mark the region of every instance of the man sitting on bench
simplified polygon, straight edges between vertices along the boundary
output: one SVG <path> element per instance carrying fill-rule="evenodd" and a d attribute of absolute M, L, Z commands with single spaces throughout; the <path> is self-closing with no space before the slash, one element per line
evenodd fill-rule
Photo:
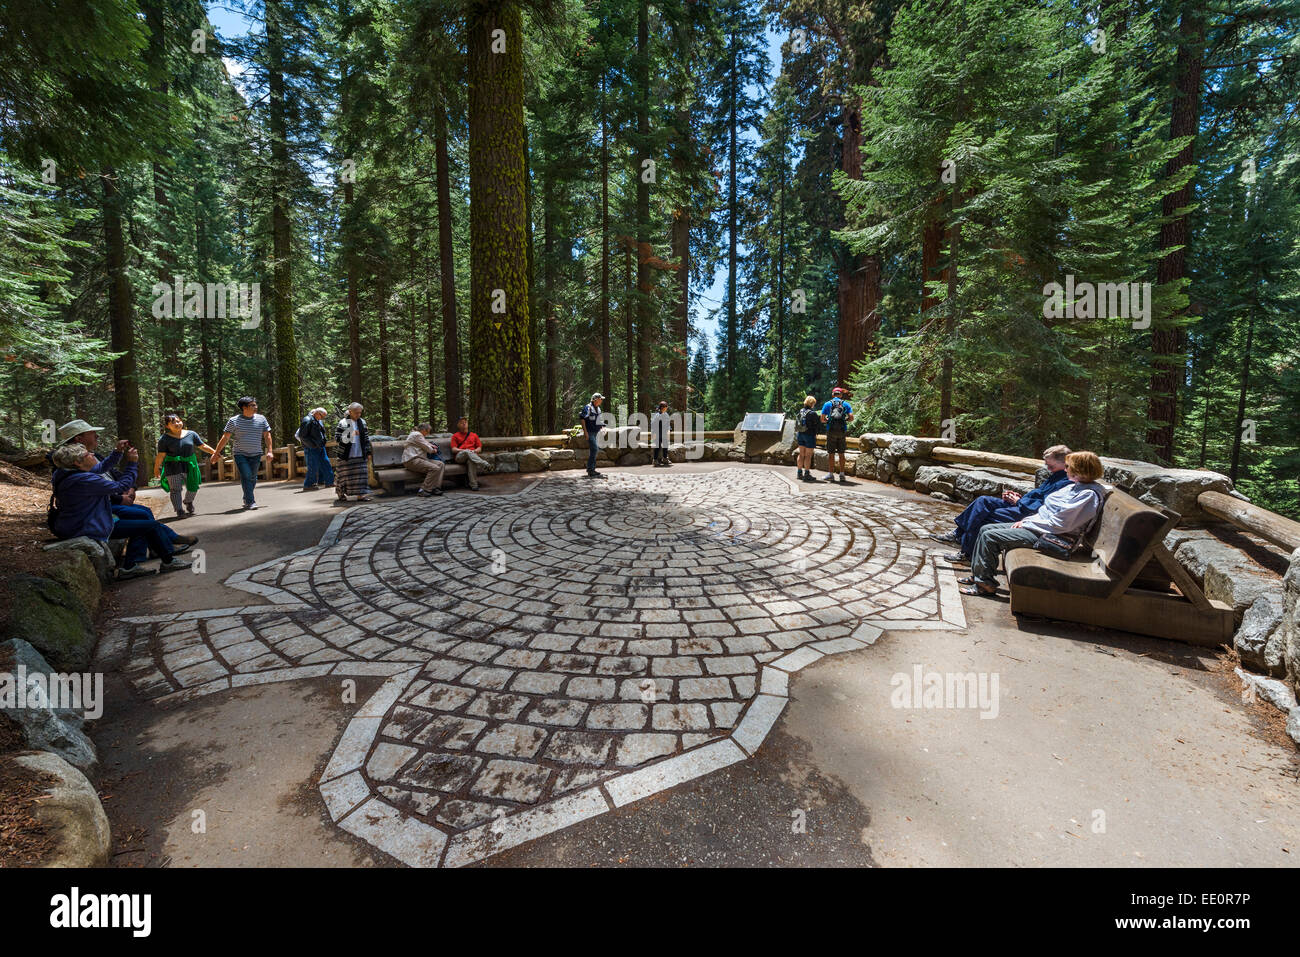
<path fill-rule="evenodd" d="M 1069 453 L 1066 457 L 1068 484 L 1049 494 L 1036 514 L 1012 524 L 994 524 L 985 526 L 978 536 L 972 556 L 972 576 L 959 580 L 962 594 L 992 596 L 997 592 L 996 574 L 1003 552 L 1014 548 L 1035 547 L 1044 535 L 1064 541 L 1067 551 L 1076 545 L 1101 513 L 1106 491 L 1097 481 L 1104 473 L 1099 456 L 1089 451 Z"/>
<path fill-rule="evenodd" d="M 445 466 L 441 460 L 436 446 L 427 440 L 432 428 L 429 423 L 419 423 L 406 438 L 403 450 L 403 466 L 410 471 L 422 475 L 423 481 L 418 492 L 419 496 L 443 495 L 442 484 Z"/>
<path fill-rule="evenodd" d="M 1008 489 L 999 496 L 987 495 L 978 497 L 954 519 L 957 528 L 948 533 L 932 535 L 932 539 L 940 543 L 960 545 L 959 552 L 944 554 L 945 560 L 955 564 L 969 563 L 980 532 L 987 525 L 1001 523 L 1013 523 L 1036 513 L 1048 495 L 1066 485 L 1068 481 L 1066 474 L 1066 457 L 1071 451 L 1066 445 L 1055 445 L 1043 451 L 1043 462 L 1049 473 L 1043 484 L 1023 494 Z"/>

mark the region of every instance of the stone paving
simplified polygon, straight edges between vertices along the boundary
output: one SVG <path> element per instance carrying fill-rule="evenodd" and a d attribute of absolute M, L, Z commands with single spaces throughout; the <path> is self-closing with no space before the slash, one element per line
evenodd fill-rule
<path fill-rule="evenodd" d="M 230 688 L 310 677 L 387 677 L 353 717 L 321 777 L 320 791 L 333 821 L 410 865 L 463 865 L 744 759 L 757 749 L 787 703 L 789 675 L 825 655 L 867 647 L 885 630 L 965 627 L 955 576 L 924 537 L 947 521 L 922 503 L 825 485 L 797 495 L 789 479 L 771 470 L 736 468 L 701 474 L 613 474 L 604 483 L 549 477 L 508 496 L 412 499 L 342 512 L 317 546 L 234 574 L 225 584 L 263 596 L 272 604 L 122 620 L 108 630 L 106 651 L 126 654 L 128 678 L 142 695 L 177 703 Z"/>

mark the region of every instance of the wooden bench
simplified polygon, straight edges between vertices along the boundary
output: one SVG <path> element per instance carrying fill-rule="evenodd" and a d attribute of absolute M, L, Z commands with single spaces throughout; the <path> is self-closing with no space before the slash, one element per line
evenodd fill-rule
<path fill-rule="evenodd" d="M 418 488 L 424 477 L 407 469 L 401 464 L 405 443 L 401 441 L 387 442 L 372 442 L 371 471 L 371 485 L 382 486 L 386 494 L 404 494 L 409 484 L 412 489 Z M 451 434 L 430 434 L 429 441 L 437 447 L 444 463 L 443 486 L 447 485 L 451 480 L 467 476 L 467 467 L 452 461 Z"/>
<path fill-rule="evenodd" d="M 1091 555 L 1059 559 L 1032 548 L 1017 548 L 1004 553 L 1013 613 L 1034 615 L 1171 639 L 1208 647 L 1231 643 L 1234 629 L 1233 609 L 1222 602 L 1211 601 L 1162 542 L 1182 516 L 1167 509 L 1146 504 L 1117 489 L 1109 494 L 1104 505 Z"/>

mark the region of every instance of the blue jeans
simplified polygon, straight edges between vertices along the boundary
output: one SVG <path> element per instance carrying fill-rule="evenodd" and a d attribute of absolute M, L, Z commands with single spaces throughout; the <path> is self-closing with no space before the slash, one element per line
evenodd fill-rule
<path fill-rule="evenodd" d="M 142 535 L 130 536 L 123 563 L 129 567 L 147 559 L 150 549 L 149 539 Z M 154 521 L 153 513 L 148 507 L 140 505 L 113 505 L 112 512 L 119 522 L 125 520 Z M 165 524 L 158 523 L 158 533 L 169 548 L 173 546 L 179 535 Z M 155 549 L 155 557 L 162 557 L 160 552 Z"/>
<path fill-rule="evenodd" d="M 150 550 L 164 561 L 169 561 L 173 558 L 172 540 L 164 533 L 171 531 L 166 527 L 152 518 L 123 518 L 119 517 L 113 527 L 111 538 L 128 538 L 128 543 L 123 562 L 123 567 L 130 568 L 145 558 Z"/>
<path fill-rule="evenodd" d="M 955 520 L 960 538 L 960 552 L 969 557 L 973 556 L 975 547 L 980 531 L 987 525 L 997 523 L 1013 523 L 1031 514 L 1031 510 L 1008 504 L 998 496 L 978 496 Z"/>
<path fill-rule="evenodd" d="M 596 460 L 598 452 L 597 443 L 599 432 L 588 432 L 587 436 L 589 447 L 586 469 L 588 473 L 592 473 L 596 471 Z"/>
<path fill-rule="evenodd" d="M 332 486 L 334 482 L 333 469 L 328 460 L 325 448 L 318 448 L 304 447 L 304 454 L 306 469 L 306 476 L 304 482 L 304 489 L 317 484 Z"/>
<path fill-rule="evenodd" d="M 254 490 L 257 483 L 259 468 L 262 459 L 262 455 L 246 455 L 235 453 L 234 458 L 240 477 L 240 481 L 243 494 L 243 501 L 246 506 L 254 504 Z"/>

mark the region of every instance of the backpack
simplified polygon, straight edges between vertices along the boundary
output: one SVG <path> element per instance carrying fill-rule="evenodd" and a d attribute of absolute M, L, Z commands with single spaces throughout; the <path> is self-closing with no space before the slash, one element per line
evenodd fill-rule
<path fill-rule="evenodd" d="M 52 492 L 47 509 L 46 523 L 51 533 L 56 534 L 56 526 L 60 515 L 60 511 L 57 502 L 57 482 L 53 482 Z"/>
<path fill-rule="evenodd" d="M 1105 505 L 1105 495 L 1094 492 L 1098 499 L 1098 509 L 1087 526 L 1070 538 L 1052 533 L 1043 533 L 1032 547 L 1052 557 L 1063 559 L 1067 559 L 1076 554 L 1091 554 L 1100 526 L 1100 521 Z"/>
<path fill-rule="evenodd" d="M 837 398 L 832 400 L 830 408 L 827 414 L 827 432 L 845 432 L 847 427 L 846 417 L 847 413 L 843 400 Z"/>
<path fill-rule="evenodd" d="M 818 431 L 819 419 L 818 414 L 815 408 L 802 408 L 798 414 L 797 421 L 797 431 L 803 433 L 815 433 Z"/>

